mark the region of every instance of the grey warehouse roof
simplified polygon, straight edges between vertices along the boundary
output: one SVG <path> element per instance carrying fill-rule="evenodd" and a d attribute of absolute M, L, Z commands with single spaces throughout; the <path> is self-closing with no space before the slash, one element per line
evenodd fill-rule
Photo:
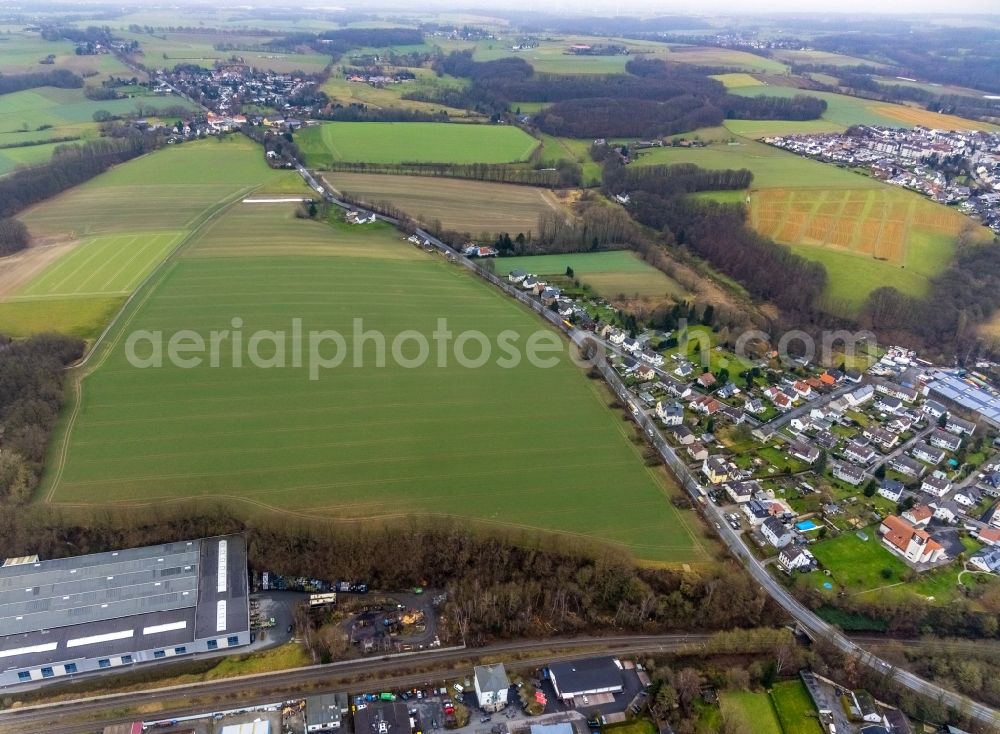
<path fill-rule="evenodd" d="M 551 675 L 556 679 L 559 692 L 565 696 L 571 695 L 577 692 L 610 688 L 623 688 L 623 679 L 621 671 L 614 659 L 610 658 L 593 658 L 577 661 L 553 663 L 549 668 Z"/>

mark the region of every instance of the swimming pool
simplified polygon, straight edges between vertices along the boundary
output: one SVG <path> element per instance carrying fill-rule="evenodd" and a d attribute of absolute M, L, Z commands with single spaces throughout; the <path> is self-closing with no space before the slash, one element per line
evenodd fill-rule
<path fill-rule="evenodd" d="M 802 532 L 806 532 L 817 529 L 819 527 L 811 520 L 805 520 L 795 525 L 796 529 Z"/>

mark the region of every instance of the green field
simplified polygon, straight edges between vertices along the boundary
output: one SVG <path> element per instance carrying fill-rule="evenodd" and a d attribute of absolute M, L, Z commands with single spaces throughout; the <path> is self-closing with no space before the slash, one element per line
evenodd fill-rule
<path fill-rule="evenodd" d="M 46 143 L 46 144 L 0 149 L 0 176 L 7 174 L 21 166 L 28 166 L 46 162 L 51 158 L 54 148 L 65 143 Z"/>
<path fill-rule="evenodd" d="M 743 72 L 730 73 L 711 75 L 711 78 L 718 80 L 728 89 L 751 87 L 761 87 L 764 83 L 747 73 Z"/>
<path fill-rule="evenodd" d="M 354 369 L 352 359 L 310 381 L 307 366 L 289 367 L 258 368 L 249 363 L 250 335 L 260 329 L 287 330 L 297 317 L 305 329 L 333 329 L 351 338 L 356 317 L 391 341 L 405 329 L 430 334 L 442 317 L 455 334 L 475 328 L 494 342 L 501 331 L 512 330 L 519 344 L 543 326 L 536 316 L 463 270 L 404 242 L 398 233 L 382 225 L 331 227 L 290 217 L 290 205 L 235 205 L 204 224 L 128 314 L 82 380 L 82 399 L 65 426 L 66 450 L 54 447 L 43 496 L 58 505 L 140 505 L 189 498 L 221 498 L 265 515 L 344 520 L 426 515 L 463 517 L 515 532 L 545 530 L 617 543 L 647 561 L 696 563 L 707 558 L 686 517 L 668 502 L 663 472 L 646 468 L 620 417 L 606 408 L 607 394 L 562 355 L 550 369 L 523 365 L 506 369 L 492 361 L 479 368 L 430 363 L 409 369 L 390 358 L 386 367 L 375 367 L 376 347 L 371 343 L 356 353 L 368 366 Z M 210 330 L 231 329 L 234 317 L 242 320 L 244 367 L 233 367 L 231 342 L 223 344 L 218 366 L 139 368 L 130 365 L 124 352 L 128 334 L 138 330 L 192 330 L 207 337 Z"/>
<path fill-rule="evenodd" d="M 486 120 L 482 115 L 469 111 L 445 106 L 440 104 L 403 99 L 403 95 L 414 92 L 434 93 L 447 88 L 462 88 L 468 81 L 445 75 L 439 78 L 431 69 L 411 68 L 405 70 L 416 75 L 417 79 L 377 88 L 362 82 L 349 82 L 344 75 L 335 70 L 321 88 L 333 102 L 344 105 L 359 104 L 381 109 L 408 109 L 426 112 L 446 112 L 451 118 Z M 392 74 L 395 67 L 386 67 L 386 74 Z"/>
<path fill-rule="evenodd" d="M 96 337 L 122 301 L 179 243 L 224 202 L 236 200 L 254 189 L 304 192 L 300 177 L 292 171 L 274 171 L 267 167 L 258 146 L 240 135 L 218 140 L 208 140 L 173 146 L 116 167 L 86 183 L 27 210 L 19 218 L 26 223 L 37 244 L 59 244 L 64 250 L 55 261 L 47 261 L 44 248 L 30 248 L 0 273 L 0 332 L 19 336 L 53 329 L 88 338 Z"/>
<path fill-rule="evenodd" d="M 784 734 L 823 734 L 823 729 L 819 722 L 815 706 L 804 684 L 800 679 L 776 683 L 772 688 L 770 694 L 782 729 Z"/>
<path fill-rule="evenodd" d="M 725 691 L 720 694 L 720 706 L 724 720 L 731 717 L 750 725 L 754 734 L 785 734 L 777 717 L 772 700 L 767 693 L 755 693 L 743 691 Z"/>
<path fill-rule="evenodd" d="M 615 298 L 620 295 L 645 297 L 674 298 L 684 298 L 685 292 L 682 287 L 663 273 L 644 262 L 631 251 L 618 251 L 501 258 L 496 261 L 496 272 L 504 276 L 513 270 L 518 269 L 540 276 L 563 276 L 568 266 L 573 269 L 574 276 L 584 284 L 591 286 L 595 292 L 607 298 Z"/>
<path fill-rule="evenodd" d="M 183 236 L 183 232 L 144 232 L 121 235 L 98 236 L 89 239 L 58 260 L 17 293 L 23 297 L 47 297 L 113 295 L 126 294 L 135 288 L 149 272 L 175 248 Z"/>
<path fill-rule="evenodd" d="M 309 165 L 321 167 L 337 161 L 383 164 L 406 163 L 442 163 L 446 164 L 503 163 L 527 160 L 539 142 L 516 127 L 493 125 L 465 125 L 442 123 L 401 123 L 335 122 L 305 128 L 297 135 L 297 142 Z"/>
<path fill-rule="evenodd" d="M 592 159 L 590 152 L 592 141 L 579 139 L 556 137 L 542 133 L 538 135 L 543 143 L 538 155 L 538 162 L 550 166 L 554 166 L 561 160 L 568 160 L 579 164 L 581 168 L 583 186 L 588 187 L 600 185 L 602 173 L 601 165 Z"/>
<path fill-rule="evenodd" d="M 269 39 L 251 35 L 242 36 L 229 33 L 223 34 L 158 31 L 154 34 L 126 32 L 121 34 L 124 39 L 138 41 L 141 53 L 136 56 L 136 60 L 152 68 L 166 67 L 171 68 L 179 64 L 189 64 L 210 68 L 218 61 L 224 61 L 236 53 L 249 64 L 257 68 L 271 69 L 281 74 L 299 70 L 309 73 L 319 73 L 332 61 L 330 56 L 313 52 L 303 53 L 294 53 L 251 51 L 220 51 L 215 48 L 215 43 L 244 44 L 248 46 L 259 46 Z"/>

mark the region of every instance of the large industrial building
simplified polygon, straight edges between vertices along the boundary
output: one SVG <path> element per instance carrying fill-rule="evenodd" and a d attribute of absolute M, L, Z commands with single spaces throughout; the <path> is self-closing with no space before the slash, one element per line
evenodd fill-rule
<path fill-rule="evenodd" d="M 0 566 L 0 686 L 4 687 L 183 656 L 244 646 L 250 643 L 246 546 L 242 536 L 226 536 L 45 561 L 26 557 Z"/>

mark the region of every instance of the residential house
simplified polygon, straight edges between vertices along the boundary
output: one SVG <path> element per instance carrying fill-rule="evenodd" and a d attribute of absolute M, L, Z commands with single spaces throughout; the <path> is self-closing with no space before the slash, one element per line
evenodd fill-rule
<path fill-rule="evenodd" d="M 709 372 L 705 372 L 699 376 L 697 380 L 698 384 L 705 388 L 711 388 L 715 386 L 717 382 L 716 378 L 713 374 Z"/>
<path fill-rule="evenodd" d="M 934 509 L 925 504 L 917 504 L 902 513 L 903 518 L 916 527 L 925 527 L 934 516 Z"/>
<path fill-rule="evenodd" d="M 846 446 L 843 451 L 844 457 L 856 464 L 865 466 L 872 462 L 878 455 L 872 447 L 866 442 L 855 439 Z"/>
<path fill-rule="evenodd" d="M 839 442 L 837 435 L 829 431 L 820 431 L 814 438 L 815 443 L 822 448 L 828 451 L 833 450 Z"/>
<path fill-rule="evenodd" d="M 876 410 L 884 413 L 895 414 L 902 409 L 902 401 L 898 398 L 894 396 L 881 394 L 877 397 L 874 406 Z"/>
<path fill-rule="evenodd" d="M 923 479 L 921 486 L 922 491 L 938 498 L 942 497 L 950 491 L 952 487 L 952 483 L 943 472 L 936 471 Z"/>
<path fill-rule="evenodd" d="M 770 503 L 754 499 L 740 506 L 743 512 L 752 526 L 756 527 L 762 525 L 768 518 L 772 517 L 770 509 Z"/>
<path fill-rule="evenodd" d="M 704 395 L 698 397 L 690 403 L 691 409 L 705 415 L 713 415 L 723 408 L 723 404 L 710 396 Z"/>
<path fill-rule="evenodd" d="M 689 378 L 693 373 L 694 369 L 690 362 L 685 361 L 681 361 L 674 370 L 675 375 L 681 378 Z"/>
<path fill-rule="evenodd" d="M 981 571 L 992 573 L 1000 573 L 1000 547 L 994 546 L 995 547 L 984 548 L 978 551 L 968 558 L 969 565 Z"/>
<path fill-rule="evenodd" d="M 961 437 L 938 428 L 933 431 L 929 438 L 929 443 L 933 446 L 951 452 L 957 451 L 960 447 L 962 441 Z"/>
<path fill-rule="evenodd" d="M 552 305 L 560 297 L 561 291 L 557 288 L 547 287 L 540 293 L 540 299 L 543 305 L 548 306 Z"/>
<path fill-rule="evenodd" d="M 934 447 L 924 442 L 918 442 L 911 447 L 910 454 L 915 458 L 928 464 L 937 465 L 945 458 L 947 452 L 942 449 Z"/>
<path fill-rule="evenodd" d="M 902 518 L 894 515 L 885 518 L 879 528 L 879 533 L 884 544 L 892 551 L 913 563 L 932 563 L 941 559 L 945 553 L 943 547 L 929 536 L 926 531 L 912 525 Z"/>
<path fill-rule="evenodd" d="M 859 468 L 846 463 L 841 462 L 834 465 L 832 472 L 833 476 L 853 486 L 858 486 L 865 480 L 865 473 Z"/>
<path fill-rule="evenodd" d="M 836 385 L 838 380 L 829 370 L 820 375 L 819 379 L 822 384 L 827 387 L 832 387 Z"/>
<path fill-rule="evenodd" d="M 680 445 L 689 446 L 696 442 L 696 438 L 693 432 L 685 425 L 682 424 L 677 426 L 673 432 L 674 437 Z"/>
<path fill-rule="evenodd" d="M 721 414 L 726 416 L 733 424 L 738 425 L 742 424 L 746 417 L 743 411 L 738 408 L 732 406 L 724 405 L 721 410 Z"/>
<path fill-rule="evenodd" d="M 474 686 L 480 708 L 487 712 L 496 712 L 501 710 L 507 705 L 510 686 L 510 682 L 505 670 L 503 663 L 496 663 L 491 665 L 483 665 L 474 667 Z"/>
<path fill-rule="evenodd" d="M 934 511 L 934 518 L 942 521 L 952 523 L 964 513 L 954 501 L 943 499 L 931 502 L 929 505 Z"/>
<path fill-rule="evenodd" d="M 740 394 L 740 390 L 733 382 L 728 382 L 716 391 L 716 395 L 721 399 L 728 399 Z"/>
<path fill-rule="evenodd" d="M 699 441 L 695 440 L 686 449 L 688 454 L 693 461 L 705 461 L 709 458 L 709 453 L 706 447 Z"/>
<path fill-rule="evenodd" d="M 622 344 L 622 349 L 627 352 L 634 355 L 641 350 L 641 346 L 637 340 L 630 337 L 626 337 Z"/>
<path fill-rule="evenodd" d="M 948 431 L 957 435 L 971 435 L 975 432 L 976 424 L 962 419 L 950 414 L 946 420 L 945 429 Z"/>
<path fill-rule="evenodd" d="M 624 370 L 625 374 L 631 374 L 635 372 L 638 368 L 638 362 L 634 359 L 630 357 L 624 357 L 622 363 Z"/>
<path fill-rule="evenodd" d="M 709 483 L 713 484 L 720 484 L 729 478 L 729 474 L 728 465 L 724 457 L 720 455 L 714 455 L 704 458 L 701 471 Z"/>
<path fill-rule="evenodd" d="M 664 363 L 663 355 L 647 347 L 640 353 L 640 358 L 655 367 L 661 367 Z"/>
<path fill-rule="evenodd" d="M 984 544 L 990 546 L 1000 546 L 1000 528 L 991 528 L 984 528 L 979 530 L 976 537 Z"/>
<path fill-rule="evenodd" d="M 911 428 L 915 421 L 912 417 L 905 415 L 897 415 L 890 421 L 886 424 L 886 428 L 892 432 L 898 434 L 906 432 Z"/>
<path fill-rule="evenodd" d="M 789 452 L 791 456 L 810 465 L 814 464 L 819 458 L 821 453 L 819 449 L 812 445 L 803 441 L 793 441 L 789 447 Z"/>
<path fill-rule="evenodd" d="M 844 374 L 845 379 L 850 382 L 855 383 L 860 383 L 863 377 L 863 376 L 860 370 L 854 369 L 853 368 L 847 370 Z"/>
<path fill-rule="evenodd" d="M 870 440 L 880 447 L 884 451 L 889 451 L 896 445 L 899 439 L 897 435 L 879 426 L 873 424 L 864 428 L 862 432 L 862 436 Z"/>
<path fill-rule="evenodd" d="M 812 394 L 812 389 L 810 385 L 803 381 L 799 380 L 792 383 L 792 388 L 796 395 L 802 398 L 809 398 Z"/>
<path fill-rule="evenodd" d="M 675 379 L 665 375 L 661 380 L 667 392 L 678 398 L 686 398 L 692 394 L 692 390 L 690 386 Z"/>
<path fill-rule="evenodd" d="M 807 430 L 811 425 L 811 419 L 805 416 L 797 416 L 792 418 L 789 422 L 791 429 L 795 431 L 800 432 Z"/>
<path fill-rule="evenodd" d="M 755 397 L 748 397 L 745 401 L 744 406 L 744 410 L 755 415 L 761 414 L 765 412 L 766 408 L 762 400 Z"/>
<path fill-rule="evenodd" d="M 683 406 L 678 401 L 658 401 L 656 405 L 656 415 L 666 426 L 677 426 L 683 424 L 684 412 Z"/>
<path fill-rule="evenodd" d="M 890 396 L 909 403 L 915 401 L 918 396 L 917 390 L 900 384 L 882 381 L 878 381 L 875 385 L 876 392 L 886 396 Z"/>
<path fill-rule="evenodd" d="M 880 483 L 877 493 L 881 496 L 893 502 L 899 502 L 904 490 L 904 485 L 897 480 L 891 479 L 883 479 Z"/>
<path fill-rule="evenodd" d="M 508 281 L 512 283 L 519 284 L 526 278 L 528 274 L 524 271 L 519 269 L 513 269 L 508 275 Z"/>
<path fill-rule="evenodd" d="M 810 551 L 802 547 L 786 547 L 782 549 L 778 556 L 778 563 L 781 568 L 790 573 L 796 570 L 804 572 L 811 571 L 818 565 L 816 560 Z"/>
<path fill-rule="evenodd" d="M 940 403 L 934 400 L 927 400 L 921 407 L 921 411 L 935 420 L 946 414 L 948 412 L 946 407 Z"/>
<path fill-rule="evenodd" d="M 847 403 L 852 407 L 858 407 L 872 400 L 875 394 L 874 388 L 870 385 L 865 385 L 849 393 L 845 397 Z"/>
<path fill-rule="evenodd" d="M 609 343 L 615 346 L 621 346 L 624 342 L 628 335 L 623 331 L 619 330 L 613 330 L 608 338 Z"/>
<path fill-rule="evenodd" d="M 980 481 L 978 486 L 985 493 L 992 497 L 1000 497 L 1000 470 L 994 470 L 989 472 L 985 475 L 984 479 Z"/>
<path fill-rule="evenodd" d="M 957 489 L 952 498 L 955 503 L 965 508 L 970 508 L 975 506 L 981 502 L 983 498 L 982 492 L 976 487 L 969 486 Z"/>
<path fill-rule="evenodd" d="M 793 538 L 792 533 L 782 521 L 774 517 L 768 517 L 761 525 L 761 533 L 768 542 L 776 548 L 783 548 L 789 544 Z"/>
<path fill-rule="evenodd" d="M 637 368 L 636 373 L 637 378 L 643 381 L 648 381 L 654 379 L 656 375 L 655 371 L 651 365 L 647 364 L 642 364 Z"/>
<path fill-rule="evenodd" d="M 732 482 L 726 483 L 724 487 L 726 492 L 733 502 L 740 504 L 750 501 L 757 493 L 762 491 L 759 483 L 755 480 L 741 482 Z"/>
<path fill-rule="evenodd" d="M 784 393 L 779 391 L 775 396 L 773 402 L 778 409 L 784 412 L 790 410 L 793 406 L 793 401 L 791 397 Z"/>
<path fill-rule="evenodd" d="M 906 476 L 913 477 L 917 477 L 921 476 L 924 470 L 923 465 L 906 455 L 901 454 L 889 460 L 888 467 Z"/>

